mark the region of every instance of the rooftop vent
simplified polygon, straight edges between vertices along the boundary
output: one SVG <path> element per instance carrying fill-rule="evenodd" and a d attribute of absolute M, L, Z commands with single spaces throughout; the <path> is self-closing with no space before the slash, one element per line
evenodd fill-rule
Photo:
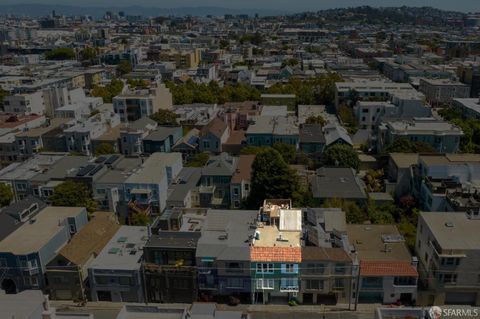
<path fill-rule="evenodd" d="M 453 222 L 445 222 L 445 226 L 451 228 L 455 227 L 454 226 Z"/>

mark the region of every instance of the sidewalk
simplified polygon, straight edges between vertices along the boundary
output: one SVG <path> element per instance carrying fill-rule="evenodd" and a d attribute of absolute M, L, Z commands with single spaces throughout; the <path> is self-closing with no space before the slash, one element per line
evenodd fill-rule
<path fill-rule="evenodd" d="M 355 313 L 354 309 L 354 305 L 351 305 L 351 310 L 348 310 L 348 304 L 338 304 L 334 306 L 330 305 L 302 305 L 294 306 L 273 304 L 263 305 L 242 304 L 235 306 L 231 306 L 224 304 L 218 304 L 218 310 L 230 310 L 245 311 L 250 313 L 255 312 L 285 313 L 296 312 L 321 313 L 344 313 L 346 312 Z M 91 309 L 101 310 L 102 309 L 111 309 L 120 310 L 125 303 L 103 302 L 87 302 L 85 306 L 82 306 L 77 303 L 70 301 L 60 301 L 52 300 L 50 302 L 52 306 L 60 310 Z M 379 304 L 358 304 L 356 313 L 364 313 L 373 314 L 376 308 L 382 306 Z M 151 305 L 161 306 L 163 308 L 184 308 L 190 304 L 170 303 L 159 304 L 153 303 Z M 139 304 L 131 303 L 127 303 L 131 305 L 146 305 L 143 303 Z"/>

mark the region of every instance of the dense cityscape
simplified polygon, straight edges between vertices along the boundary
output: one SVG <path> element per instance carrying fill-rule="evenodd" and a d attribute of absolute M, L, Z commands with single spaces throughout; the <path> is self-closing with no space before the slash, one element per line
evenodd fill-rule
<path fill-rule="evenodd" d="M 355 7 L 273 15 L 264 12 L 221 14 L 218 8 L 178 9 L 174 11 L 138 7 L 107 11 L 40 5 L 0 5 L 0 319 L 172 319 L 339 318 L 412 319 L 467 318 L 480 316 L 480 14 L 423 7 Z"/>

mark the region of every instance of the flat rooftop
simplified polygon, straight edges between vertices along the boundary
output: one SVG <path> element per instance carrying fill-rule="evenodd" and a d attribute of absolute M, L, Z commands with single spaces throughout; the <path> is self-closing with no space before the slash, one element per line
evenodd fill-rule
<path fill-rule="evenodd" d="M 411 261 L 411 255 L 405 243 L 403 236 L 401 236 L 396 226 L 394 225 L 358 225 L 348 224 L 346 227 L 350 243 L 358 254 L 360 260 L 396 260 Z"/>
<path fill-rule="evenodd" d="M 93 262 L 90 268 L 99 269 L 128 270 L 134 270 L 139 268 L 144 246 L 148 239 L 148 234 L 147 227 L 141 226 L 121 226 L 120 228 Z"/>
<path fill-rule="evenodd" d="M 34 252 L 36 252 L 46 245 L 52 238 L 66 227 L 63 223 L 59 224 L 59 220 L 63 220 L 69 217 L 74 217 L 79 215 L 85 208 L 79 207 L 55 207 L 51 206 L 44 209 L 33 218 L 34 222 L 33 223 L 27 222 L 0 242 L 0 251 L 5 252 L 10 252 L 16 255 L 25 255 Z"/>
<path fill-rule="evenodd" d="M 270 226 L 258 227 L 257 230 L 259 233 L 259 239 L 255 239 L 253 246 L 258 247 L 301 247 L 300 241 L 301 235 L 301 231 L 281 231 L 274 225 Z"/>
<path fill-rule="evenodd" d="M 442 250 L 480 250 L 480 238 L 479 234 L 480 224 L 480 219 L 468 219 L 465 213 L 458 212 L 422 212 L 421 217 L 432 232 L 435 238 Z"/>

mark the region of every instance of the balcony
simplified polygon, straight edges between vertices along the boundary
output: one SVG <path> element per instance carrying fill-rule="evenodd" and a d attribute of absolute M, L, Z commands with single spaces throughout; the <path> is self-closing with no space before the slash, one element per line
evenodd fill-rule
<path fill-rule="evenodd" d="M 296 286 L 280 286 L 280 292 L 299 292 L 299 287 L 298 285 Z"/>

